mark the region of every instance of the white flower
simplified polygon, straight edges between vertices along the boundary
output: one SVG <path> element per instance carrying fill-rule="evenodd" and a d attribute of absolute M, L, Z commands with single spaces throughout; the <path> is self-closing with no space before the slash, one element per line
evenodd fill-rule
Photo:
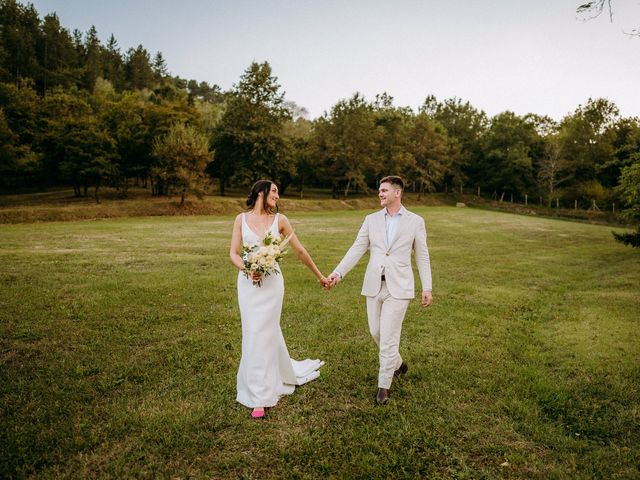
<path fill-rule="evenodd" d="M 256 244 L 249 244 L 243 243 L 243 257 L 245 268 L 245 277 L 250 278 L 250 272 L 261 272 L 264 278 L 272 274 L 279 274 L 280 272 L 276 267 L 278 261 L 282 258 L 285 253 L 285 249 L 291 237 L 284 238 L 280 235 L 274 236 L 269 232 Z M 253 284 L 261 287 L 261 281 Z"/>

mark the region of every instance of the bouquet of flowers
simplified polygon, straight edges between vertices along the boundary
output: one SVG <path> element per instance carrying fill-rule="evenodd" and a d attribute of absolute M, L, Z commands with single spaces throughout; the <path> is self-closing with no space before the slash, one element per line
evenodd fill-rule
<path fill-rule="evenodd" d="M 248 279 L 255 271 L 262 274 L 261 280 L 254 282 L 254 286 L 261 287 L 263 278 L 273 274 L 279 274 L 276 264 L 287 254 L 285 250 L 289 242 L 291 235 L 285 238 L 280 235 L 275 237 L 268 231 L 263 238 L 256 244 L 250 244 L 244 243 L 242 247 L 242 257 L 244 261 L 244 274 Z"/>

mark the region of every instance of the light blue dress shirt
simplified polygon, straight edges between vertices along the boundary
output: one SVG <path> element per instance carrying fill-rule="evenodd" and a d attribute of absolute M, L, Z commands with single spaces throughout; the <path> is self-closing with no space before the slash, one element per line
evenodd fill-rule
<path fill-rule="evenodd" d="M 398 212 L 394 215 L 390 215 L 385 208 L 385 220 L 387 243 L 387 247 L 391 247 L 390 246 L 395 236 L 398 223 L 405 210 L 403 205 Z"/>

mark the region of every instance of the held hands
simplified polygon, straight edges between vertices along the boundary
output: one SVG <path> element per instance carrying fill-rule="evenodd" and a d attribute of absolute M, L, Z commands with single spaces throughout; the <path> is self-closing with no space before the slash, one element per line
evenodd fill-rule
<path fill-rule="evenodd" d="M 325 279 L 326 281 L 323 285 L 325 290 L 328 291 L 332 289 L 334 287 L 340 282 L 341 278 L 339 275 L 334 272 L 329 277 Z"/>
<path fill-rule="evenodd" d="M 324 290 L 328 291 L 332 289 L 340 280 L 339 276 L 334 273 L 329 276 L 330 277 L 321 276 L 318 280 L 318 281 Z"/>

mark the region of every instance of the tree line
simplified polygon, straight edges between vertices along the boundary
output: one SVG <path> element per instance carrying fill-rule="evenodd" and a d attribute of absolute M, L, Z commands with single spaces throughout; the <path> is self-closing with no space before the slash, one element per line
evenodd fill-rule
<path fill-rule="evenodd" d="M 559 121 L 535 114 L 518 115 L 508 110 L 491 117 L 459 97 L 441 100 L 429 95 L 417 110 L 395 106 L 392 97 L 384 92 L 369 100 L 358 93 L 339 102 L 317 119 L 309 120 L 303 108 L 287 100 L 268 63 L 252 63 L 228 92 L 217 86 L 169 75 L 162 53 L 152 55 L 141 45 L 122 53 L 113 34 L 103 46 L 94 27 L 85 33 L 64 29 L 54 12 L 40 19 L 34 7 L 11 0 L 0 0 L 0 185 L 6 187 L 72 185 L 77 196 L 85 195 L 92 186 L 97 199 L 100 186 L 115 186 L 125 195 L 131 183 L 147 187 L 152 195 L 201 193 L 214 186 L 223 196 L 227 188 L 246 185 L 258 178 L 271 178 L 280 184 L 281 193 L 294 186 L 302 196 L 307 187 L 328 188 L 335 197 L 371 190 L 381 176 L 392 173 L 404 176 L 410 189 L 418 194 L 456 189 L 499 199 L 539 198 L 549 205 L 610 208 L 614 202 L 628 204 L 638 186 L 632 179 L 640 161 L 640 119 L 621 116 L 615 104 L 604 98 L 589 99 Z"/>

